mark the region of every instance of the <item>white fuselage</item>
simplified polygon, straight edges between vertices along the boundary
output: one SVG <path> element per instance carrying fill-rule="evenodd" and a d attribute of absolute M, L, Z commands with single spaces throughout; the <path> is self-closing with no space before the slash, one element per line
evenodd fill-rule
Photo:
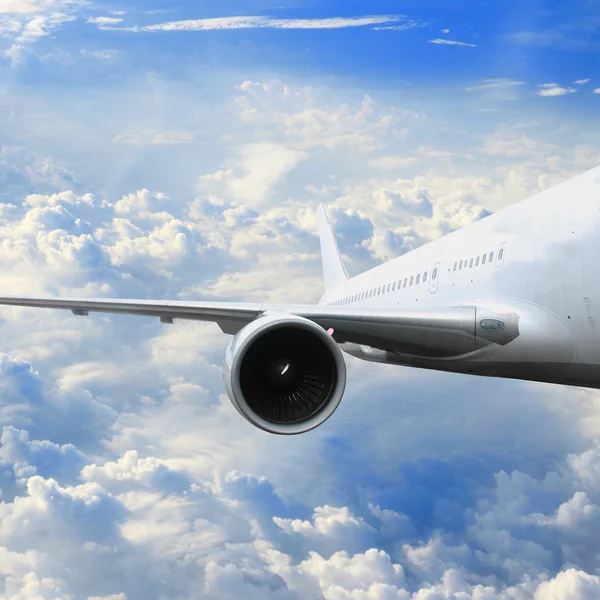
<path fill-rule="evenodd" d="M 460 372 L 547 381 L 600 388 L 600 277 L 600 167 L 463 228 L 351 279 L 327 293 L 321 300 L 322 304 L 416 308 L 442 307 L 479 304 L 537 307 L 540 313 L 549 313 L 566 326 L 567 335 L 556 334 L 564 339 L 565 359 L 558 362 L 546 354 L 551 351 L 541 336 L 537 343 L 531 334 L 526 355 L 515 353 L 510 345 L 445 361 L 373 352 L 366 348 L 344 348 L 350 353 L 364 359 Z"/>

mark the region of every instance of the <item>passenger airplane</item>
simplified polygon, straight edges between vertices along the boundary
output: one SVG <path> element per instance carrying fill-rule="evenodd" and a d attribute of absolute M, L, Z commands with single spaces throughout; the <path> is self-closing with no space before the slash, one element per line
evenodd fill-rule
<path fill-rule="evenodd" d="M 329 418 L 340 404 L 346 385 L 346 369 L 342 351 L 364 360 L 452 372 L 600 388 L 600 309 L 600 197 L 600 171 L 599 167 L 350 279 L 345 269 L 323 206 L 318 208 L 322 262 L 326 292 L 317 305 L 218 302 L 0 297 L 0 304 L 72 310 L 75 315 L 86 316 L 92 311 L 158 317 L 164 323 L 185 319 L 216 322 L 224 333 L 234 336 L 227 349 L 223 366 L 224 386 L 234 406 L 251 424 L 275 434 L 299 434 L 313 429 Z"/>

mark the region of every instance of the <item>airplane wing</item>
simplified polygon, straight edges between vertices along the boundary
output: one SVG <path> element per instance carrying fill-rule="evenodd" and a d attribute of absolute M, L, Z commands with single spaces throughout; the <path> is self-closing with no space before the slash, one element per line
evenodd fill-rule
<path fill-rule="evenodd" d="M 157 317 L 164 323 L 173 323 L 174 319 L 182 319 L 215 322 L 227 334 L 235 334 L 247 324 L 263 314 L 276 312 L 291 314 L 309 319 L 326 329 L 333 329 L 333 336 L 337 343 L 351 343 L 398 352 L 435 357 L 447 357 L 461 355 L 493 342 L 503 345 L 518 336 L 518 319 L 508 318 L 510 326 L 499 332 L 481 331 L 477 324 L 477 306 L 456 306 L 445 308 L 421 309 L 338 306 L 320 305 L 185 301 L 165 301 L 130 299 L 104 299 L 21 297 L 0 297 L 0 305 L 71 310 L 77 316 L 87 316 L 91 312 L 109 313 Z"/>

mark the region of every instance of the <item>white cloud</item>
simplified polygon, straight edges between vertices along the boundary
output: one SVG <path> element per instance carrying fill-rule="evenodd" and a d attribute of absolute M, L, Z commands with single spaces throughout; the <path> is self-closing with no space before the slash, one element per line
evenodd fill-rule
<path fill-rule="evenodd" d="M 579 85 L 583 85 L 588 83 L 590 80 L 590 78 L 586 78 L 584 79 L 580 79 L 573 82 L 574 83 Z"/>
<path fill-rule="evenodd" d="M 544 84 L 540 84 L 538 89 L 537 94 L 544 97 L 550 97 L 561 96 L 576 92 L 577 90 L 575 88 L 567 87 L 563 87 L 555 83 L 546 83 Z"/>
<path fill-rule="evenodd" d="M 288 147 L 284 145 L 264 142 L 248 145 L 241 149 L 239 160 L 239 170 L 244 174 L 233 176 L 227 184 L 228 189 L 236 200 L 253 207 L 267 203 L 273 190 L 280 180 L 302 162 L 308 158 L 308 154 L 304 151 Z"/>
<path fill-rule="evenodd" d="M 372 29 L 376 31 L 405 31 L 411 29 L 423 27 L 427 25 L 426 23 L 414 20 L 407 20 L 399 25 L 375 26 Z"/>
<path fill-rule="evenodd" d="M 493 78 L 491 79 L 483 80 L 474 85 L 465 89 L 468 91 L 476 91 L 481 90 L 485 91 L 498 90 L 504 90 L 504 89 L 517 87 L 523 85 L 523 82 L 516 80 L 507 79 L 499 78 Z"/>
<path fill-rule="evenodd" d="M 595 88 L 593 91 L 594 94 L 600 94 L 600 88 Z"/>
<path fill-rule="evenodd" d="M 384 156 L 369 161 L 370 166 L 386 171 L 404 170 L 411 167 L 414 167 L 418 160 L 416 157 L 408 156 L 410 157 Z"/>
<path fill-rule="evenodd" d="M 108 25 L 117 24 L 123 21 L 123 19 L 118 17 L 112 17 L 101 16 L 97 17 L 91 17 L 87 19 L 87 23 L 95 24 L 100 25 Z"/>
<path fill-rule="evenodd" d="M 405 17 L 396 15 L 382 15 L 380 16 L 319 18 L 309 19 L 282 19 L 260 16 L 226 17 L 186 20 L 161 23 L 153 25 L 131 27 L 122 29 L 129 31 L 140 32 L 167 31 L 192 31 L 223 30 L 259 28 L 296 29 L 335 29 L 353 27 L 361 27 L 391 23 L 402 23 L 398 28 L 411 28 L 419 25 L 415 24 L 403 23 Z M 106 24 L 99 24 L 104 28 Z"/>
<path fill-rule="evenodd" d="M 105 61 L 113 60 L 117 59 L 120 53 L 119 51 L 110 49 L 104 50 L 91 50 L 81 49 L 80 53 L 82 56 Z"/>
<path fill-rule="evenodd" d="M 311 434 L 294 439 L 269 437 L 243 422 L 223 394 L 220 365 L 227 339 L 214 325 L 182 322 L 166 327 L 151 319 L 105 316 L 75 317 L 68 312 L 2 308 L 0 323 L 5 355 L 0 356 L 0 486 L 3 496 L 0 506 L 0 597 L 144 599 L 191 597 L 356 600 L 458 598 L 469 600 L 553 600 L 572 590 L 583 598 L 597 596 L 598 513 L 600 504 L 599 400 L 594 391 L 385 368 L 350 360 L 348 394 L 335 417 Z M 184 116 L 163 131 L 184 131 L 193 106 L 204 119 L 193 128 L 211 138 L 210 153 L 194 155 L 195 194 L 172 190 L 184 168 L 161 181 L 154 172 L 179 166 L 178 145 L 152 147 L 157 159 L 141 173 L 152 185 L 113 184 L 113 171 L 98 165 L 133 165 L 139 149 L 110 142 L 128 119 L 96 113 L 103 135 L 94 134 L 92 117 L 77 132 L 93 150 L 105 192 L 83 184 L 45 153 L 0 149 L 2 290 L 6 292 L 124 297 L 314 300 L 322 293 L 315 212 L 318 198 L 327 204 L 348 264 L 356 270 L 417 246 L 539 190 L 596 160 L 593 131 L 581 147 L 534 115 L 521 114 L 520 123 L 477 120 L 472 114 L 448 116 L 448 104 L 394 105 L 347 91 L 272 81 L 246 81 L 234 90 L 215 91 L 225 112 L 206 111 L 193 95 L 187 105 L 176 102 L 190 90 L 153 88 L 157 96 Z M 97 106 L 142 106 L 136 102 L 98 92 Z M 56 117 L 40 98 L 34 112 L 47 122 Z M 136 131 L 153 131 L 154 121 L 135 114 Z M 468 156 L 486 154 L 485 170 Z M 490 89 L 519 85 L 488 80 Z M 377 412 L 364 398 L 378 397 Z M 38 137 L 27 133 L 23 143 L 35 143 Z M 102 152 L 92 142 L 106 139 Z M 392 171 L 403 164 L 411 173 Z"/>
<path fill-rule="evenodd" d="M 75 13 L 84 2 L 80 0 L 3 0 L 0 3 L 0 34 L 8 37 L 20 43 L 33 43 L 57 30 L 63 25 L 76 19 Z"/>
<path fill-rule="evenodd" d="M 577 600 L 592 600 L 600 595 L 600 577 L 588 574 L 582 571 L 571 568 L 560 573 L 550 581 L 541 583 L 535 593 L 534 600 L 558 600 L 568 597 L 577 598 Z"/>
<path fill-rule="evenodd" d="M 438 39 L 428 40 L 428 43 L 443 45 L 461 46 L 468 47 L 476 47 L 475 44 L 468 43 L 460 41 L 437 38 Z"/>
<path fill-rule="evenodd" d="M 445 34 L 446 34 L 450 33 L 450 29 L 442 29 L 441 32 Z"/>
<path fill-rule="evenodd" d="M 497 101 L 513 101 L 519 99 L 519 90 L 524 82 L 503 78 L 493 78 L 480 81 L 473 85 L 464 89 L 469 92 L 475 92 L 490 100 Z"/>
<path fill-rule="evenodd" d="M 135 145 L 161 145 L 184 144 L 194 141 L 194 133 L 183 131 L 168 131 L 147 130 L 145 131 L 134 131 L 118 134 L 114 139 L 116 143 Z M 96 56 L 100 58 L 109 58 L 109 56 Z"/>

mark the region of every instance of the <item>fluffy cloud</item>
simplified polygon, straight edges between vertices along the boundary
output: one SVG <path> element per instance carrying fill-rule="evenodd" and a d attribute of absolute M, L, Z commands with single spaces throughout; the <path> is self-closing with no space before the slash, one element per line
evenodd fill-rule
<path fill-rule="evenodd" d="M 548 97 L 561 96 L 576 92 L 577 90 L 575 88 L 567 87 L 563 87 L 555 83 L 546 83 L 540 85 L 537 94 L 544 97 Z"/>
<path fill-rule="evenodd" d="M 597 392 L 511 381 L 496 381 L 365 364 L 349 359 L 349 389 L 338 413 L 321 428 L 292 440 L 266 435 L 243 421 L 223 394 L 220 366 L 227 339 L 216 326 L 200 323 L 161 324 L 155 319 L 100 316 L 3 307 L 0 312 L 3 344 L 0 359 L 0 519 L 0 597 L 129 600 L 175 597 L 373 600 L 391 599 L 544 600 L 597 597 L 598 514 L 600 510 L 599 405 Z M 224 96 L 227 120 L 203 123 L 215 143 L 194 173 L 195 191 L 186 196 L 158 186 L 138 186 L 116 194 L 91 188 L 45 153 L 5 147 L 0 156 L 2 289 L 7 293 L 170 298 L 211 298 L 315 301 L 321 293 L 315 209 L 318 200 L 326 202 L 349 267 L 356 271 L 411 249 L 543 188 L 596 161 L 594 146 L 574 146 L 542 122 L 484 126 L 460 145 L 442 114 L 390 104 L 362 94 L 343 98 L 334 90 L 274 81 L 246 81 Z M 112 153 L 131 146 L 115 143 L 111 128 L 105 137 Z M 481 151 L 489 162 L 481 173 L 471 158 Z M 130 131 L 184 131 L 178 122 L 167 128 Z M 155 145 L 151 151 L 171 153 L 179 147 Z"/>
<path fill-rule="evenodd" d="M 22 43 L 31 43 L 49 35 L 64 24 L 75 20 L 75 12 L 82 3 L 80 0 L 1 0 L 0 5 L 0 34 L 4 35 Z"/>

